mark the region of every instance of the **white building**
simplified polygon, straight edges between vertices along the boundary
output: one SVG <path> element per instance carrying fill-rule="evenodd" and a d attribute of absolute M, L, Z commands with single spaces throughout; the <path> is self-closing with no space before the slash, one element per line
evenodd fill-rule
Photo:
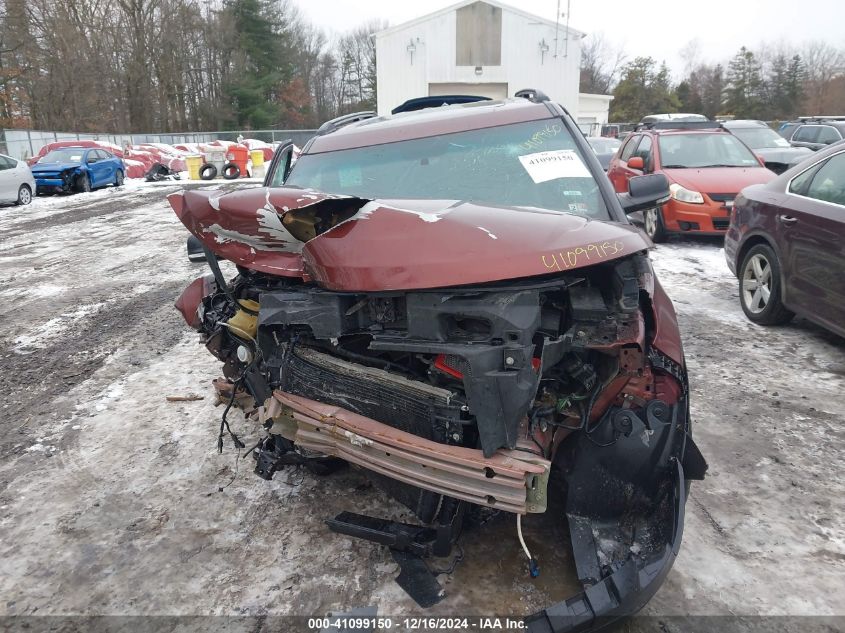
<path fill-rule="evenodd" d="M 539 89 L 566 108 L 588 133 L 592 131 L 587 129 L 607 122 L 610 97 L 602 95 L 579 95 L 581 40 L 585 34 L 565 25 L 541 18 L 495 0 L 464 0 L 458 4 L 376 33 L 378 113 L 383 116 L 405 101 L 414 97 L 459 94 L 479 95 L 498 99 L 513 96 L 516 91 L 526 88 Z"/>

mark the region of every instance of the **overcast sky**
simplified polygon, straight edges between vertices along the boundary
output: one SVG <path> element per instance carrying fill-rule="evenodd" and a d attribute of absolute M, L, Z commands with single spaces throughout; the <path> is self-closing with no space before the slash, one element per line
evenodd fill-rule
<path fill-rule="evenodd" d="M 570 0 L 570 26 L 586 33 L 602 32 L 608 40 L 623 45 L 629 58 L 645 55 L 666 61 L 676 75 L 683 71 L 683 62 L 679 53 L 692 39 L 697 40 L 702 61 L 725 61 L 743 45 L 754 49 L 761 41 L 798 43 L 810 39 L 822 39 L 845 49 L 845 1 L 841 0 L 713 0 L 700 1 L 684 0 Z M 421 2 L 402 0 L 293 0 L 313 23 L 330 31 L 341 32 L 373 18 L 386 19 L 390 25 L 395 25 L 455 4 L 456 0 L 429 0 Z M 510 4 L 547 19 L 555 20 L 557 0 L 510 0 Z M 561 13 L 566 11 L 567 0 L 560 0 Z"/>

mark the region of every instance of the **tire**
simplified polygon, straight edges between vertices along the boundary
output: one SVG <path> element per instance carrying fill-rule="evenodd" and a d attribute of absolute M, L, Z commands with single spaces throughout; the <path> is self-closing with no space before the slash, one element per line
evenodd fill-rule
<path fill-rule="evenodd" d="M 18 191 L 18 196 L 16 202 L 17 205 L 29 205 L 32 201 L 32 192 L 28 185 L 24 184 L 25 185 L 21 185 Z"/>
<path fill-rule="evenodd" d="M 87 193 L 92 191 L 91 184 L 88 174 L 80 174 L 76 180 L 75 187 L 78 192 L 82 192 Z"/>
<path fill-rule="evenodd" d="M 118 169 L 115 174 L 115 179 L 114 186 L 117 187 L 121 187 L 124 183 L 124 175 L 122 171 Z"/>
<path fill-rule="evenodd" d="M 200 167 L 199 171 L 199 175 L 201 180 L 214 180 L 217 176 L 217 168 L 213 165 L 209 163 L 205 163 Z"/>
<path fill-rule="evenodd" d="M 643 215 L 644 231 L 654 243 L 663 242 L 667 236 L 663 222 L 661 207 L 659 207 L 643 210 Z"/>
<path fill-rule="evenodd" d="M 241 174 L 240 169 L 236 163 L 230 162 L 223 166 L 222 174 L 224 179 L 229 180 L 234 180 L 239 178 Z"/>
<path fill-rule="evenodd" d="M 773 248 L 766 244 L 757 244 L 746 253 L 739 270 L 739 284 L 740 304 L 748 319 L 755 323 L 763 325 L 776 325 L 788 323 L 795 315 L 782 304 L 781 267 Z"/>

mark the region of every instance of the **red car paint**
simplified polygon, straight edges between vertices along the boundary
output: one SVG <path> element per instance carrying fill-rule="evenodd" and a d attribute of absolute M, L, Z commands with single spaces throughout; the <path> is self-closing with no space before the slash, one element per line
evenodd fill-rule
<path fill-rule="evenodd" d="M 170 203 L 186 227 L 215 253 L 242 266 L 267 273 L 311 280 L 328 289 L 348 291 L 403 290 L 455 286 L 534 276 L 581 268 L 630 255 L 650 247 L 648 240 L 636 228 L 618 223 L 589 220 L 569 214 L 530 208 L 501 208 L 449 201 L 410 201 L 390 200 L 367 202 L 358 199 L 288 188 L 246 190 L 222 196 L 212 191 L 192 191 L 170 195 Z M 282 221 L 287 212 L 319 205 L 327 200 L 346 201 L 360 208 L 354 216 L 304 244 L 289 234 Z"/>

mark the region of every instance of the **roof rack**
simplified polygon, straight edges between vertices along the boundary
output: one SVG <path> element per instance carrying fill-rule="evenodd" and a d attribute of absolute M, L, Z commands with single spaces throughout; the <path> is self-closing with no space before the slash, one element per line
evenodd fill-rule
<path fill-rule="evenodd" d="M 323 123 L 317 130 L 316 135 L 319 136 L 333 132 L 340 128 L 353 123 L 376 117 L 377 113 L 373 111 L 363 111 L 340 116 Z"/>
<path fill-rule="evenodd" d="M 548 96 L 540 90 L 532 89 L 523 89 L 516 92 L 514 96 L 517 98 L 525 98 L 532 102 L 537 103 L 548 101 L 550 100 Z"/>
<path fill-rule="evenodd" d="M 805 122 L 816 121 L 845 121 L 845 116 L 839 115 L 817 115 L 815 116 L 806 116 L 798 117 L 798 120 Z"/>
<path fill-rule="evenodd" d="M 635 129 L 636 132 L 645 129 L 654 130 L 687 129 L 687 130 L 704 129 L 722 129 L 722 123 L 715 121 L 674 121 L 662 120 L 638 124 Z"/>

